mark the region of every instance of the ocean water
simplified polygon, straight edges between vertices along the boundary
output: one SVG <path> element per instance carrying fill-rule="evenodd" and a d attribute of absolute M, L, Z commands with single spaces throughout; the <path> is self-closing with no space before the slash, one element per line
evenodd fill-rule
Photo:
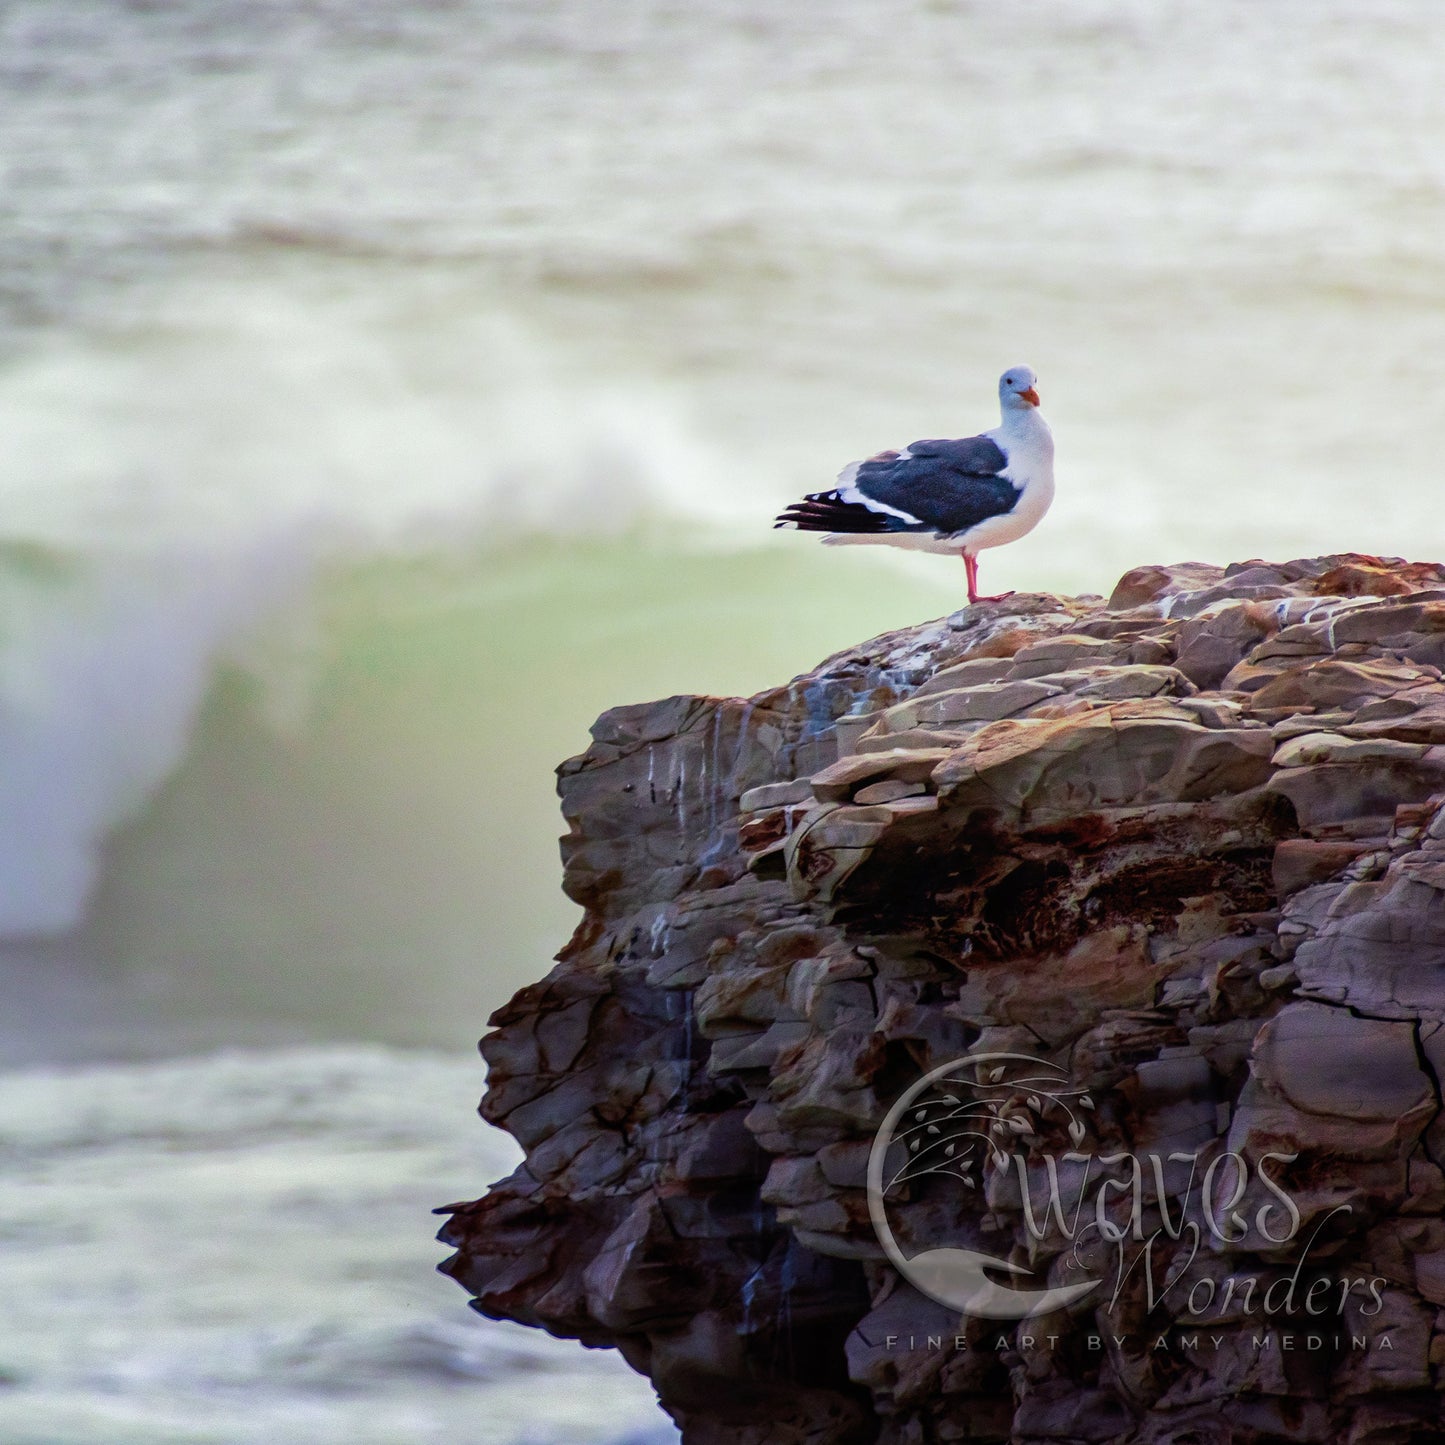
<path fill-rule="evenodd" d="M 778 507 L 878 447 L 992 425 L 997 373 L 1030 362 L 1059 442 L 1059 499 L 1036 534 L 983 560 L 985 586 L 1102 592 L 1138 562 L 1358 551 L 1439 556 L 1445 338 L 1445 97 L 1436 62 L 1445 22 L 1425 0 L 1186 4 L 1181 0 L 831 1 L 786 11 L 758 0 L 412 0 L 9 0 L 0 15 L 0 1060 L 8 1126 L 43 1120 L 0 1168 L 4 1257 L 26 1281 L 0 1320 L 0 1440 L 356 1439 L 394 1419 L 393 1439 L 577 1440 L 575 1424 L 506 1412 L 528 1343 L 478 1331 L 455 1287 L 430 1280 L 429 1205 L 479 1192 L 494 1149 L 470 1111 L 483 1082 L 471 1047 L 490 1010 L 543 969 L 575 919 L 558 891 L 552 770 L 605 705 L 683 691 L 744 693 L 806 669 L 838 646 L 959 605 L 963 570 L 946 559 L 828 551 L 768 527 Z M 395 1159 L 356 1110 L 322 1110 L 299 1143 L 284 1103 L 338 1067 L 393 1131 Z M 225 1188 L 254 1271 L 191 1248 Z M 275 1108 L 201 1143 L 203 1115 L 262 1081 Z M 647 1390 L 616 1361 L 558 1345 L 582 1389 Z M 270 1328 L 318 1331 L 314 1371 L 267 1352 Z M 95 1229 L 129 1293 L 58 1244 Z M 428 1289 L 422 1345 L 393 1322 Z M 454 1341 L 477 1368 L 435 1366 Z M 247 1396 L 246 1418 L 205 1402 Z"/>
<path fill-rule="evenodd" d="M 146 1066 L 105 1065 L 9 1073 L 0 1092 L 0 1145 L 6 1164 L 0 1199 L 0 1262 L 5 1294 L 0 1343 L 0 1439 L 11 1445 L 362 1445 L 466 1441 L 481 1445 L 662 1445 L 677 1438 L 644 1382 L 610 1356 L 468 1313 L 454 1284 L 431 1272 L 437 1252 L 429 1215 L 439 1185 L 461 1195 L 512 1169 L 518 1153 L 503 1136 L 464 1124 L 476 1072 L 438 1055 L 355 1046 L 261 1053 L 227 1052 Z"/>

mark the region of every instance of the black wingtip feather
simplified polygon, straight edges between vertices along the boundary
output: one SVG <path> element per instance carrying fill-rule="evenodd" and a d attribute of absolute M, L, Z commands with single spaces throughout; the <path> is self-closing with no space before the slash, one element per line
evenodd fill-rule
<path fill-rule="evenodd" d="M 861 503 L 843 501 L 837 491 L 812 494 L 793 504 L 775 519 L 775 528 L 788 527 L 803 531 L 843 533 L 879 533 L 890 529 L 889 516 L 874 511 Z"/>

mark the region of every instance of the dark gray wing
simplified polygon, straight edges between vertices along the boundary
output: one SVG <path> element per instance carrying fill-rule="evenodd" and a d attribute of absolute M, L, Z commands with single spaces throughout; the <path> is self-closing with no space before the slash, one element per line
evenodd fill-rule
<path fill-rule="evenodd" d="M 917 457 L 929 457 L 947 460 L 966 473 L 987 476 L 996 474 L 1007 467 L 1007 457 L 1000 447 L 988 437 L 980 435 L 961 439 L 943 439 L 916 441 L 906 449 L 907 454 Z"/>
<path fill-rule="evenodd" d="M 1012 511 L 1021 493 L 1011 482 L 997 474 L 1007 467 L 1007 455 L 990 439 L 980 436 L 955 440 L 927 440 L 914 443 L 896 460 L 869 461 L 859 467 L 854 484 L 861 496 L 910 515 L 934 530 L 945 533 L 964 532 L 988 518 Z"/>

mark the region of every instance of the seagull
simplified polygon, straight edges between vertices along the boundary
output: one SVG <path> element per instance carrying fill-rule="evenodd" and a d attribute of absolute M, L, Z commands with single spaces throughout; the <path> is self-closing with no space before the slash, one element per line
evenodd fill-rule
<path fill-rule="evenodd" d="M 1013 593 L 981 597 L 977 590 L 978 552 L 1020 539 L 1039 524 L 1054 496 L 1052 433 L 1040 414 L 1036 375 L 1029 366 L 1014 366 L 1002 374 L 998 386 L 1002 420 L 998 428 L 964 439 L 916 441 L 901 451 L 889 450 L 843 468 L 833 489 L 808 495 L 779 514 L 774 526 L 829 533 L 823 540 L 828 545 L 877 543 L 933 552 L 961 554 L 966 568 L 969 603 L 1002 601 Z"/>

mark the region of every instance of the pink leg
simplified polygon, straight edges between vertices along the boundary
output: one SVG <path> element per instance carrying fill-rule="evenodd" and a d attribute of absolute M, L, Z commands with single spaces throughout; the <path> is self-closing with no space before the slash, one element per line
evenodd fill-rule
<path fill-rule="evenodd" d="M 978 593 L 977 588 L 978 566 L 976 558 L 964 551 L 962 554 L 966 570 L 968 585 L 968 599 L 971 604 L 983 602 L 992 602 L 1004 600 L 1014 595 L 1013 591 L 990 596 L 983 596 Z"/>

